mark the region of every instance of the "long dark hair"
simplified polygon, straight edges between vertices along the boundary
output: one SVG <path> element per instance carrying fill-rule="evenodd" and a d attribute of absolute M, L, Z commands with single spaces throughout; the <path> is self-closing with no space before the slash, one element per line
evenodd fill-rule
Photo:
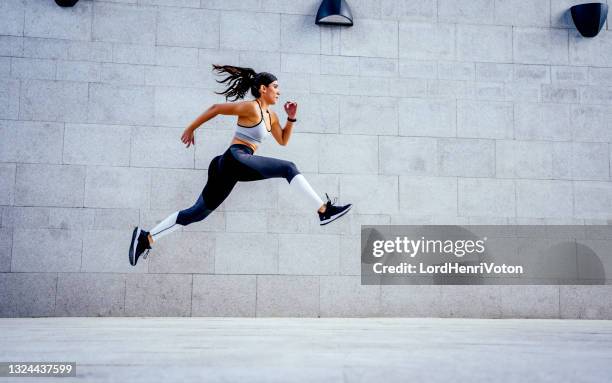
<path fill-rule="evenodd" d="M 225 95 L 226 100 L 231 97 L 234 97 L 233 101 L 244 98 L 246 92 L 250 89 L 252 95 L 256 98 L 260 98 L 259 88 L 262 84 L 266 86 L 278 79 L 275 76 L 267 72 L 256 73 L 252 68 L 247 68 L 234 66 L 213 64 L 213 71 L 216 71 L 218 75 L 227 74 L 227 76 L 222 80 L 215 80 L 219 83 L 228 83 L 228 87 L 222 92 L 215 92 L 216 94 Z"/>

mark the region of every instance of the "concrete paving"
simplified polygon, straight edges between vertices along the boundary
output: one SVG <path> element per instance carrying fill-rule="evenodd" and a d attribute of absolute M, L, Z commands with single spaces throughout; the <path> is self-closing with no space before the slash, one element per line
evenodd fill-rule
<path fill-rule="evenodd" d="M 21 382 L 174 382 L 453 382 L 459 381 L 480 382 L 608 382 L 612 380 L 612 321 L 564 320 L 391 318 L 385 319 L 189 318 L 21 318 L 17 319 L 0 319 L 0 361 L 77 361 L 77 378 L 0 378 L 0 382 L 10 381 Z"/>

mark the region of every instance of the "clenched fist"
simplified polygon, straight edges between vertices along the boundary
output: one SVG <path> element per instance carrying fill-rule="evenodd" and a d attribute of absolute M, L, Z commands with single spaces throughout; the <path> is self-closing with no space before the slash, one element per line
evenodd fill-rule
<path fill-rule="evenodd" d="M 296 115 L 297 111 L 297 102 L 295 102 L 287 101 L 284 105 L 284 109 L 288 116 L 290 118 L 294 119 Z"/>

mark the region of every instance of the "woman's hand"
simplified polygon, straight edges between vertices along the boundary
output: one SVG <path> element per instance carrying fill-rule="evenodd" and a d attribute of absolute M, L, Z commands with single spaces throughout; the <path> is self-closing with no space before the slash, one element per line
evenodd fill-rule
<path fill-rule="evenodd" d="M 294 119 L 296 115 L 297 111 L 297 105 L 299 105 L 295 102 L 287 101 L 284 105 L 284 109 L 288 116 L 290 118 Z"/>
<path fill-rule="evenodd" d="M 194 131 L 188 127 L 184 131 L 181 137 L 181 141 L 185 144 L 186 144 L 187 149 L 191 144 L 195 145 L 195 142 Z"/>

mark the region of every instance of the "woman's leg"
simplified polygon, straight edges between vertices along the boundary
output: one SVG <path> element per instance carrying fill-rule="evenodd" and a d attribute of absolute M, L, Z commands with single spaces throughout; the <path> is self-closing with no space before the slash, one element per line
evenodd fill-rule
<path fill-rule="evenodd" d="M 324 203 L 305 178 L 302 174 L 298 174 L 290 181 L 289 185 L 294 191 L 296 193 L 300 193 L 306 196 L 309 203 L 312 208 L 320 212 L 323 207 Z"/>
<path fill-rule="evenodd" d="M 208 173 L 208 179 L 203 191 L 198 198 L 194 205 L 189 208 L 175 212 L 170 215 L 151 230 L 150 234 L 153 240 L 156 241 L 166 235 L 171 233 L 179 228 L 204 219 L 211 213 L 227 198 L 237 181 L 226 171 L 222 169 L 221 162 L 223 161 L 222 156 L 217 156 L 210 162 Z"/>
<path fill-rule="evenodd" d="M 293 162 L 267 157 L 252 155 L 252 152 L 244 148 L 230 148 L 234 158 L 240 163 L 241 171 L 238 172 L 238 180 L 243 181 L 249 181 L 267 178 L 281 177 L 286 178 L 291 188 L 305 196 L 310 201 L 312 208 L 317 210 L 319 215 L 320 225 L 326 225 L 347 213 L 351 209 L 352 204 L 338 206 L 331 202 L 328 197 L 328 202 L 324 204 L 320 198 L 303 176 L 299 172 Z"/>
<path fill-rule="evenodd" d="M 244 149 L 239 148 L 231 151 L 235 159 L 240 164 L 236 176 L 239 181 L 252 181 L 271 178 L 285 178 L 293 190 L 297 193 L 304 195 L 312 208 L 318 211 L 324 204 L 324 203 L 305 178 L 299 171 L 297 167 L 293 162 L 275 158 L 255 155 Z"/>

